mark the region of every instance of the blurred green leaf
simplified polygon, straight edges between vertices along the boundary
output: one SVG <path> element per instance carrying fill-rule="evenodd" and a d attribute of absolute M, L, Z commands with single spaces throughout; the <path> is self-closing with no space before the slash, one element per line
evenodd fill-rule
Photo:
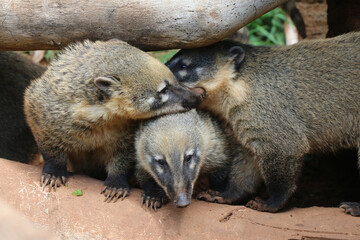
<path fill-rule="evenodd" d="M 45 53 L 44 57 L 47 62 L 51 62 L 55 57 L 58 52 L 59 51 L 49 50 Z"/>
<path fill-rule="evenodd" d="M 82 196 L 83 194 L 82 190 L 80 189 L 76 189 L 72 194 L 72 195 L 77 196 Z"/>
<path fill-rule="evenodd" d="M 179 50 L 165 50 L 163 51 L 159 51 L 149 52 L 150 55 L 158 59 L 159 60 L 163 63 L 165 63 L 173 57 L 178 51 Z"/>
<path fill-rule="evenodd" d="M 254 21 L 247 25 L 248 30 L 250 35 L 249 40 L 250 44 L 258 46 L 259 45 L 285 45 L 284 23 L 287 22 L 291 24 L 293 23 L 287 19 L 284 11 L 280 8 L 275 8 L 275 9 L 265 14 L 259 18 L 254 20 Z"/>

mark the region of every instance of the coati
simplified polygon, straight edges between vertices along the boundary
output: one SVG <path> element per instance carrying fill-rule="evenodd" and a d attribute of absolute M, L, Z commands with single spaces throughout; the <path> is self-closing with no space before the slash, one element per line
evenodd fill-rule
<path fill-rule="evenodd" d="M 269 193 L 269 197 L 266 201 L 258 199 L 249 201 L 246 206 L 262 211 L 275 212 L 282 208 L 296 189 L 296 181 L 300 173 L 304 154 L 315 152 L 331 151 L 341 148 L 360 148 L 360 33 L 349 33 L 335 38 L 319 40 L 305 40 L 290 46 L 258 47 L 227 41 L 220 42 L 207 47 L 179 51 L 167 64 L 179 81 L 188 86 L 203 87 L 207 93 L 206 100 L 198 107 L 212 112 L 224 119 L 230 124 L 239 142 L 252 154 Z M 225 199 L 230 202 L 235 199 Z"/>
<path fill-rule="evenodd" d="M 67 163 L 69 159 L 75 171 L 91 172 L 96 171 L 103 166 L 106 166 L 107 176 L 102 193 L 106 193 L 106 199 L 125 197 L 129 191 L 127 177 L 134 163 L 133 137 L 139 120 L 163 114 L 185 111 L 195 107 L 203 100 L 205 92 L 200 88 L 192 89 L 179 85 L 170 70 L 156 59 L 144 52 L 120 40 L 113 40 L 105 42 L 92 42 L 88 40 L 82 43 L 76 43 L 63 50 L 51 64 L 43 76 L 33 81 L 26 91 L 24 99 L 24 106 L 26 118 L 45 162 L 43 169 L 41 182 L 44 188 L 48 185 L 50 190 L 65 182 L 68 176 Z"/>
<path fill-rule="evenodd" d="M 33 158 L 37 152 L 36 143 L 30 129 L 26 123 L 23 108 L 23 99 L 25 88 L 29 85 L 31 80 L 40 77 L 46 68 L 34 63 L 28 58 L 16 52 L 0 51 L 0 157 L 25 163 L 29 163 Z"/>
<path fill-rule="evenodd" d="M 237 181 L 242 183 L 236 186 L 236 192 L 227 191 L 235 189 L 227 184 L 236 181 L 233 177 L 241 176 L 232 174 L 233 169 L 237 168 L 243 178 L 249 172 L 259 172 L 251 169 L 257 167 L 251 157 L 236 141 L 232 131 L 225 127 L 225 123 L 211 116 L 207 112 L 192 110 L 188 112 L 168 115 L 144 121 L 136 134 L 135 146 L 137 158 L 135 175 L 144 191 L 141 202 L 148 208 L 156 209 L 160 207 L 170 199 L 178 207 L 186 207 L 190 203 L 194 185 L 200 173 L 209 177 L 211 192 L 220 192 L 231 195 L 239 193 L 248 189 L 252 191 L 256 187 L 257 181 L 262 181 L 260 176 L 250 181 Z M 203 198 L 207 193 L 200 193 L 198 198 Z M 222 201 L 219 197 L 213 201 Z M 233 162 L 237 165 L 232 166 Z"/>

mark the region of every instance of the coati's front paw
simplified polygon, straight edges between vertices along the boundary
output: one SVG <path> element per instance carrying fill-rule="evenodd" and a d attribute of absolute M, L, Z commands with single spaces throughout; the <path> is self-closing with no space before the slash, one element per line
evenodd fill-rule
<path fill-rule="evenodd" d="M 271 213 L 277 212 L 280 208 L 281 210 L 282 205 L 277 204 L 272 201 L 266 200 L 268 201 L 265 201 L 257 197 L 253 200 L 250 200 L 246 205 L 246 207 L 256 210 L 264 212 L 273 212 Z"/>
<path fill-rule="evenodd" d="M 220 192 L 209 189 L 209 190 L 202 192 L 199 193 L 196 198 L 199 200 L 203 200 L 204 201 L 217 203 L 226 204 L 230 204 L 233 202 L 230 200 L 228 200 L 222 197 Z"/>
<path fill-rule="evenodd" d="M 101 190 L 101 194 L 104 194 L 105 196 L 104 202 L 111 202 L 114 198 L 114 204 L 120 197 L 122 201 L 125 197 L 129 195 L 130 191 L 130 187 L 126 179 L 126 177 L 122 176 L 112 177 L 108 176 L 106 180 L 104 182 L 104 187 L 102 191 Z"/>
<path fill-rule="evenodd" d="M 344 209 L 346 214 L 351 214 L 353 216 L 360 217 L 360 203 L 356 202 L 342 202 L 339 207 Z"/>
<path fill-rule="evenodd" d="M 66 182 L 68 177 L 68 174 L 66 164 L 65 166 L 61 166 L 55 165 L 56 164 L 49 162 L 51 163 L 45 163 L 42 173 L 41 182 L 40 184 L 44 191 L 47 185 L 49 186 L 49 190 L 50 192 L 52 187 L 56 192 L 56 188 L 60 186 L 61 184 L 65 185 Z"/>
<path fill-rule="evenodd" d="M 150 196 L 145 194 L 145 192 L 143 192 L 141 197 L 141 201 L 140 201 L 142 208 L 145 204 L 145 210 L 149 208 L 151 210 L 152 208 L 155 212 L 158 208 L 160 208 L 168 202 L 169 200 L 167 196 Z"/>

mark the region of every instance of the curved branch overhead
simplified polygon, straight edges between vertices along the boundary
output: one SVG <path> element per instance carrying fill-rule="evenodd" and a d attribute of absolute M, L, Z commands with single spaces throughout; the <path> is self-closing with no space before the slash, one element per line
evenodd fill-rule
<path fill-rule="evenodd" d="M 47 49 L 59 49 L 72 42 L 86 39 L 97 40 L 107 40 L 113 38 L 119 38 L 144 50 L 155 50 L 177 48 L 187 48 L 203 46 L 216 42 L 231 34 L 261 15 L 285 2 L 287 0 L 224 0 L 220 1 L 202 0 L 195 1 L 191 0 L 109 0 L 105 1 L 89 0 L 3 0 L 0 7 L 0 50 L 24 50 Z"/>

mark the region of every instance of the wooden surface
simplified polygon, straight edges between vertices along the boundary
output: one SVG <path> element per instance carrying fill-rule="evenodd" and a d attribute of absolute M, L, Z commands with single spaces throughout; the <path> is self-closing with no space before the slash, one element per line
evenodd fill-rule
<path fill-rule="evenodd" d="M 284 0 L 237 0 L 207 1 L 201 0 L 197 1 L 189 0 L 111 0 L 105 1 L 89 0 L 2 0 L 0 6 L 0 50 L 25 50 L 48 49 L 60 49 L 71 42 L 85 39 L 98 40 L 107 40 L 113 38 L 118 38 L 128 42 L 144 50 L 153 50 L 177 48 L 187 48 L 207 45 L 220 40 L 234 32 L 268 11 L 286 1 Z"/>

